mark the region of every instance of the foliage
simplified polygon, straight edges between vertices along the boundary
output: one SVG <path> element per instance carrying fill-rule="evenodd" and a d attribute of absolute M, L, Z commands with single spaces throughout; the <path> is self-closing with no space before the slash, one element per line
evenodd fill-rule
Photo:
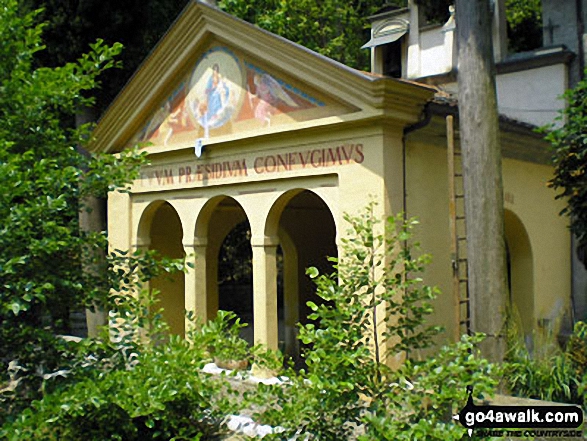
<path fill-rule="evenodd" d="M 106 259 L 109 268 L 107 272 L 107 286 L 116 290 L 118 294 L 110 297 L 108 305 L 110 311 L 111 327 L 100 340 L 82 339 L 68 339 L 51 333 L 51 328 L 39 330 L 32 328 L 23 333 L 23 338 L 30 338 L 22 349 L 14 348 L 9 359 L 6 385 L 0 388 L 0 423 L 11 418 L 36 399 L 89 377 L 93 378 L 101 373 L 117 369 L 125 369 L 133 364 L 131 353 L 136 355 L 139 350 L 138 342 L 135 337 L 139 334 L 144 338 L 160 339 L 161 325 L 154 326 L 154 320 L 159 317 L 151 313 L 155 300 L 149 295 L 136 297 L 138 286 L 161 273 L 176 271 L 184 268 L 181 262 L 165 258 L 161 258 L 154 252 L 128 252 L 114 251 Z M 114 325 L 119 321 L 124 324 L 119 327 Z M 7 339 L 6 344 L 13 344 L 12 339 Z M 43 340 L 31 340 L 40 336 Z"/>
<path fill-rule="evenodd" d="M 135 178 L 145 158 L 133 151 L 117 156 L 94 156 L 81 154 L 79 148 L 89 141 L 91 127 L 86 125 L 74 129 L 69 122 L 79 109 L 92 105 L 93 100 L 87 93 L 99 85 L 98 76 L 118 63 L 113 59 L 121 50 L 119 43 L 109 47 L 99 40 L 75 62 L 52 68 L 35 68 L 35 58 L 44 48 L 41 37 L 44 26 L 37 23 L 38 13 L 20 14 L 18 0 L 0 0 L 0 30 L 2 37 L 0 48 L 0 260 L 0 388 L 12 378 L 10 389 L 19 380 L 11 406 L 4 407 L 0 413 L 0 419 L 24 405 L 33 398 L 41 395 L 45 377 L 60 371 L 75 358 L 70 344 L 55 336 L 70 333 L 69 314 L 71 310 L 105 305 L 110 289 L 128 283 L 124 279 L 125 271 L 118 267 L 121 260 L 132 260 L 131 256 L 111 255 L 105 259 L 106 239 L 104 234 L 79 232 L 79 211 L 87 209 L 83 201 L 90 196 L 104 197 L 107 192 L 117 188 L 123 191 L 129 181 Z M 145 260 L 136 256 L 134 266 L 156 262 L 151 256 Z"/>
<path fill-rule="evenodd" d="M 543 32 L 542 27 L 542 13 L 541 0 L 506 0 L 505 4 L 506 8 L 506 16 L 508 40 L 508 44 L 510 52 L 519 52 L 526 51 L 538 48 L 542 46 L 542 36 Z"/>
<path fill-rule="evenodd" d="M 536 19 L 541 20 L 541 5 L 540 0 L 506 0 L 505 7 L 506 5 L 506 14 L 508 23 L 512 26 L 517 26 L 530 19 Z"/>
<path fill-rule="evenodd" d="M 573 366 L 575 373 L 579 378 L 583 377 L 584 379 L 587 374 L 587 323 L 579 321 L 575 324 L 573 332 L 568 341 L 566 347 L 566 352 Z M 587 387 L 587 381 L 583 386 Z"/>
<path fill-rule="evenodd" d="M 478 347 L 483 339 L 483 335 L 477 334 L 473 336 L 464 335 L 459 343 L 442 347 L 435 355 L 419 363 L 409 359 L 398 371 L 393 373 L 394 382 L 389 385 L 389 389 L 375 402 L 371 411 L 365 418 L 366 434 L 359 440 L 412 440 L 416 439 L 439 440 L 462 440 L 466 430 L 453 422 L 451 417 L 463 407 L 466 400 L 465 386 L 472 385 L 477 396 L 488 396 L 495 390 L 499 373 L 496 368 L 481 356 Z"/>
<path fill-rule="evenodd" d="M 264 345 L 258 344 L 252 346 L 240 336 L 240 330 L 248 325 L 240 322 L 240 318 L 232 311 L 219 310 L 215 318 L 203 324 L 194 319 L 192 331 L 198 334 L 198 340 L 200 345 L 205 348 L 208 359 L 215 362 L 221 368 L 236 370 L 243 370 L 251 367 L 251 374 L 261 373 L 264 377 L 270 374 L 274 376 L 280 372 L 284 363 L 282 354 L 278 351 L 268 350 Z M 192 339 L 191 334 L 188 334 L 188 339 Z M 188 314 L 188 319 L 194 316 Z"/>
<path fill-rule="evenodd" d="M 585 146 L 587 142 L 587 109 L 585 105 L 587 98 L 587 79 L 583 79 L 572 89 L 567 91 L 563 96 L 566 101 L 567 105 L 556 120 L 565 122 L 563 126 L 557 128 L 553 126 L 547 127 L 543 130 L 551 129 L 546 136 L 546 140 L 552 144 L 554 172 L 554 178 L 549 182 L 549 186 L 559 191 L 556 197 L 565 201 L 565 207 L 560 213 L 569 217 L 572 231 L 578 239 L 578 245 L 579 257 L 583 263 L 587 264 L 587 256 L 585 252 L 587 248 L 587 152 Z"/>
<path fill-rule="evenodd" d="M 229 13 L 328 57 L 355 68 L 362 69 L 368 69 L 369 63 L 369 51 L 360 49 L 363 44 L 369 40 L 368 23 L 368 17 L 376 12 L 382 2 L 372 1 L 351 2 L 339 0 L 327 0 L 319 2 L 312 0 L 280 1 L 276 0 L 260 0 L 244 2 L 240 0 L 219 0 L 219 7 Z"/>
<path fill-rule="evenodd" d="M 506 21 L 509 51 L 513 53 L 526 51 L 538 48 L 542 46 L 542 13 L 541 0 L 506 0 L 505 5 Z M 423 15 L 426 19 L 427 23 L 434 24 L 443 24 L 450 18 L 449 7 L 455 4 L 455 0 L 416 0 L 416 2 L 423 11 Z"/>
<path fill-rule="evenodd" d="M 540 345 L 543 349 L 540 353 L 530 354 L 517 332 L 515 326 L 510 326 L 508 338 L 508 351 L 506 355 L 505 372 L 504 377 L 511 392 L 516 395 L 531 398 L 551 401 L 572 403 L 582 405 L 587 411 L 587 324 L 583 322 L 577 322 L 564 350 L 554 340 Z"/>
<path fill-rule="evenodd" d="M 227 430 L 224 426 L 227 415 L 236 411 L 234 396 L 223 377 L 211 377 L 201 371 L 207 360 L 206 345 L 209 335 L 193 326 L 187 341 L 174 336 L 162 339 L 165 328 L 160 321 L 160 314 L 153 314 L 154 298 L 146 294 L 136 299 L 129 296 L 121 297 L 117 303 L 117 316 L 124 318 L 124 327 L 114 328 L 114 335 L 94 343 L 95 347 L 84 355 L 83 361 L 92 367 L 82 375 L 76 373 L 78 381 L 70 387 L 63 387 L 47 394 L 22 413 L 15 422 L 4 427 L 0 433 L 4 440 L 78 440 L 83 438 L 131 440 L 216 439 Z"/>
<path fill-rule="evenodd" d="M 246 361 L 248 366 L 249 360 L 252 356 L 247 342 L 239 336 L 240 329 L 246 327 L 234 313 L 230 311 L 219 310 L 215 319 L 208 322 L 201 327 L 201 332 L 206 338 L 206 349 L 213 359 L 222 362 L 235 362 Z"/>
<path fill-rule="evenodd" d="M 309 346 L 304 355 L 308 367 L 299 373 L 288 373 L 290 381 L 280 387 L 260 386 L 260 403 L 266 407 L 257 417 L 263 422 L 283 428 L 283 432 L 273 435 L 280 440 L 297 435 L 305 439 L 349 439 L 361 425 L 366 425 L 370 439 L 393 439 L 402 429 L 411 435 L 405 439 L 431 439 L 425 436 L 416 437 L 412 435 L 438 433 L 445 428 L 460 433 L 441 410 L 453 403 L 464 403 L 465 387 L 470 384 L 478 384 L 478 392 L 488 392 L 495 383 L 491 364 L 472 354 L 481 337 L 466 338 L 458 345 L 442 349 L 437 356 L 422 363 L 410 361 L 397 370 L 390 370 L 385 363 L 387 357 L 396 357 L 414 349 L 427 347 L 439 329 L 425 325 L 425 319 L 431 311 L 428 303 L 434 296 L 435 290 L 424 285 L 419 276 L 428 260 L 426 256 L 414 257 L 412 253 L 416 246 L 412 239 L 414 220 L 400 221 L 400 217 L 389 219 L 386 233 L 379 232 L 381 226 L 374 213 L 372 202 L 359 216 L 345 216 L 351 227 L 343 243 L 341 259 L 333 259 L 337 273 L 330 275 L 318 275 L 315 269 L 308 270 L 317 283 L 317 294 L 325 303 L 310 305 L 314 312 L 310 317 L 315 321 L 300 328 L 300 340 Z M 376 324 L 387 324 L 383 342 L 378 340 Z M 397 393 L 405 384 L 416 384 L 414 394 Z M 385 306 L 388 319 L 374 314 L 378 306 Z M 377 353 L 376 347 L 387 347 L 388 351 Z M 407 427 L 413 424 L 416 428 L 412 433 Z"/>
<path fill-rule="evenodd" d="M 43 66 L 54 67 L 73 61 L 85 52 L 88 44 L 102 37 L 107 44 L 122 43 L 127 49 L 119 56 L 124 68 L 116 71 L 110 71 L 105 74 L 104 80 L 110 86 L 97 92 L 97 108 L 102 111 L 111 102 L 188 2 L 187 0 L 127 0 L 123 1 L 105 0 L 85 0 L 81 1 L 67 0 L 21 0 L 24 10 L 36 10 L 42 8 L 40 19 L 47 23 L 44 37 L 47 48 L 36 56 L 36 61 Z"/>

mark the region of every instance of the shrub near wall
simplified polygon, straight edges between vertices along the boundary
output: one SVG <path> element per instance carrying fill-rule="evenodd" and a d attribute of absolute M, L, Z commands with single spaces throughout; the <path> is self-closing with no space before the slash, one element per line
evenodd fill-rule
<path fill-rule="evenodd" d="M 62 391 L 47 395 L 22 413 L 14 424 L 4 427 L 0 434 L 3 439 L 16 441 L 27 440 L 42 440 L 77 441 L 82 439 L 99 440 L 109 439 L 129 441 L 187 439 L 191 440 L 214 439 L 226 431 L 223 425 L 228 414 L 237 411 L 224 377 L 211 377 L 201 371 L 206 361 L 204 350 L 183 340 L 173 337 L 168 342 L 146 350 L 141 355 L 133 354 L 131 368 L 108 371 L 97 377 L 89 377 Z"/>
<path fill-rule="evenodd" d="M 542 400 L 576 404 L 580 405 L 587 413 L 587 322 L 576 322 L 574 330 L 563 350 L 552 336 L 549 342 L 542 342 L 540 352 L 535 351 L 532 355 L 527 349 L 523 341 L 515 331 L 515 327 L 511 325 L 508 345 L 509 349 L 506 355 L 505 372 L 504 378 L 507 386 L 513 395 Z"/>
<path fill-rule="evenodd" d="M 441 348 L 434 356 L 423 361 L 409 360 L 397 370 L 391 370 L 383 363 L 388 356 L 400 356 L 428 346 L 440 329 L 426 325 L 426 319 L 432 311 L 430 302 L 436 295 L 436 290 L 424 284 L 421 276 L 429 257 L 416 255 L 417 245 L 412 238 L 416 220 L 403 221 L 401 216 L 388 219 L 386 234 L 377 234 L 381 221 L 374 217 L 374 205 L 370 204 L 359 216 L 345 216 L 350 228 L 343 242 L 342 259 L 333 259 L 337 273 L 320 276 L 315 268 L 308 271 L 317 283 L 317 294 L 324 302 L 319 305 L 310 303 L 313 313 L 310 317 L 314 322 L 300 328 L 300 340 L 310 348 L 305 352 L 306 370 L 289 373 L 290 381 L 278 387 L 260 385 L 257 398 L 262 410 L 255 415 L 258 421 L 283 428 L 283 432 L 272 435 L 271 439 L 340 440 L 354 439 L 369 440 L 457 440 L 463 437 L 465 430 L 450 418 L 466 403 L 468 385 L 474 385 L 476 395 L 488 394 L 495 388 L 499 374 L 494 366 L 481 357 L 477 348 L 483 336 L 464 337 L 461 342 Z M 373 324 L 389 319 L 384 339 L 393 339 L 387 343 L 388 353 L 373 351 L 374 345 L 382 342 Z M 378 306 L 386 304 L 386 317 L 377 316 Z"/>
<path fill-rule="evenodd" d="M 123 312 L 131 326 L 116 353 L 126 355 L 113 369 L 95 372 L 68 389 L 50 394 L 21 414 L 15 423 L 4 428 L 0 435 L 9 440 L 65 440 L 94 439 L 145 440 L 216 439 L 224 433 L 228 415 L 252 411 L 255 421 L 280 428 L 265 439 L 344 440 L 461 439 L 465 430 L 450 419 L 466 402 L 466 386 L 473 384 L 477 394 L 490 392 L 496 383 L 496 368 L 480 357 L 476 348 L 482 336 L 465 337 L 462 342 L 439 349 L 434 357 L 422 361 L 410 360 L 393 372 L 383 362 L 387 355 L 410 353 L 410 349 L 426 347 L 437 330 L 425 324 L 435 290 L 424 285 L 420 275 L 428 258 L 415 256 L 411 232 L 416 223 L 390 220 L 386 238 L 375 233 L 377 223 L 371 205 L 360 217 L 346 217 L 351 228 L 342 258 L 336 262 L 337 275 L 320 275 L 313 268 L 308 272 L 317 281 L 318 295 L 326 302 L 311 305 L 313 322 L 300 329 L 300 339 L 310 348 L 305 352 L 306 368 L 300 371 L 288 370 L 286 381 L 274 386 L 259 385 L 257 389 L 242 396 L 230 388 L 224 376 L 209 376 L 200 370 L 223 342 L 230 344 L 235 333 L 227 328 L 231 315 L 221 314 L 217 320 L 205 326 L 193 326 L 186 340 L 164 339 L 155 332 L 149 340 L 158 344 L 137 345 L 133 335 L 136 331 L 154 329 L 144 318 L 150 307 L 137 307 Z M 378 337 L 373 326 L 377 321 L 376 308 L 385 299 L 388 312 L 405 316 L 389 325 L 390 335 L 405 335 L 404 340 L 387 345 L 392 353 L 373 356 L 373 343 Z M 254 363 L 268 363 L 259 354 L 255 354 Z M 270 367 L 275 367 L 275 354 L 270 354 Z M 390 253 L 391 259 L 382 259 L 381 251 Z M 374 270 L 383 265 L 384 271 Z"/>

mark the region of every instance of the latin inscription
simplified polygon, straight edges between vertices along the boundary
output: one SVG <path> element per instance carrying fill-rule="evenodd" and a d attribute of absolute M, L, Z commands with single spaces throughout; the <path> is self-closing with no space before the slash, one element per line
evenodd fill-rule
<path fill-rule="evenodd" d="M 242 158 L 213 162 L 197 161 L 187 164 L 175 164 L 168 166 L 146 168 L 141 175 L 142 186 L 162 186 L 182 184 L 200 183 L 204 184 L 213 180 L 271 174 L 302 169 L 316 169 L 353 164 L 360 164 L 365 160 L 363 144 L 346 144 L 335 147 L 295 151 L 257 156 L 253 158 Z"/>

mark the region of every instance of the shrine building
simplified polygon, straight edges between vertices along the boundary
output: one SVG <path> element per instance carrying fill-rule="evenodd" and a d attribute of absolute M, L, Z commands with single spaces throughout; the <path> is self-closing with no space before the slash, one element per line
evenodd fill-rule
<path fill-rule="evenodd" d="M 210 320 L 218 309 L 232 309 L 250 325 L 248 339 L 294 355 L 298 350 L 295 325 L 308 317 L 306 301 L 315 295 L 313 285 L 304 272 L 311 265 L 328 272 L 327 256 L 337 256 L 348 227 L 342 216 L 361 212 L 372 199 L 381 218 L 403 212 L 420 220 L 417 237 L 423 251 L 433 256 L 424 276 L 426 283 L 441 288 L 431 321 L 446 327 L 448 340 L 458 333 L 458 318 L 462 316 L 453 288 L 455 260 L 450 204 L 454 181 L 449 170 L 453 160 L 447 147 L 453 144 L 458 148 L 457 103 L 433 85 L 355 70 L 202 3 L 191 2 L 107 111 L 94 132 L 93 151 L 116 154 L 139 143 L 150 159 L 128 193 L 113 192 L 108 195 L 108 234 L 111 249 L 154 249 L 169 257 L 185 258 L 194 265 L 185 272 L 151 281 L 151 287 L 161 291 L 161 305 L 172 333 L 185 334 L 185 309 Z M 505 116 L 500 119 L 505 203 L 505 233 L 508 251 L 509 301 L 520 313 L 524 334 L 529 336 L 568 312 L 570 299 L 570 238 L 566 220 L 558 215 L 564 205 L 546 185 L 552 174 L 547 143 L 527 125 Z M 232 262 L 227 237 L 248 247 L 250 276 L 233 274 L 243 262 Z"/>

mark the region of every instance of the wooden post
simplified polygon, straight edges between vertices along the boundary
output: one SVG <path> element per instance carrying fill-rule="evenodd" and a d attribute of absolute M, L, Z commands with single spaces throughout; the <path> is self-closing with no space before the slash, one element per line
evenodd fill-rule
<path fill-rule="evenodd" d="M 501 169 L 501 152 L 498 135 L 499 131 L 495 82 L 495 69 L 492 44 L 490 0 L 456 0 L 456 17 L 458 44 L 459 113 L 465 194 L 465 213 L 467 220 L 467 245 L 469 281 L 469 291 L 471 303 L 471 327 L 473 332 L 483 332 L 488 335 L 481 350 L 491 361 L 499 361 L 503 358 L 505 347 L 502 331 L 505 321 L 506 293 L 506 266 L 504 232 L 503 188 Z"/>

